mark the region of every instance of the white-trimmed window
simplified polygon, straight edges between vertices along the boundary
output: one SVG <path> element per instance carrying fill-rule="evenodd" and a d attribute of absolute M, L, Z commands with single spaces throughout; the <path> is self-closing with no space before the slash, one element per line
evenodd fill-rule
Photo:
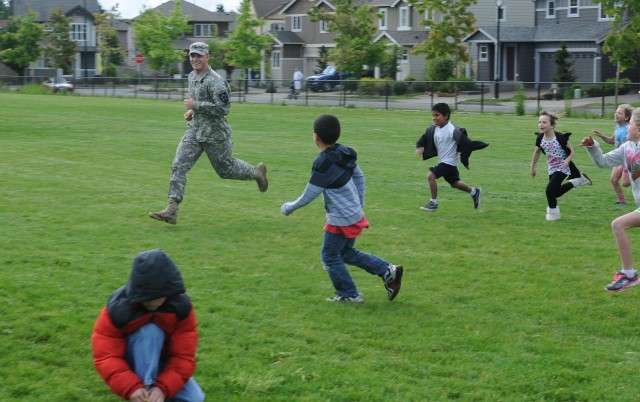
<path fill-rule="evenodd" d="M 300 32 L 302 29 L 302 17 L 298 15 L 299 16 L 292 16 L 292 32 Z"/>
<path fill-rule="evenodd" d="M 604 8 L 602 4 L 599 4 L 599 20 L 602 21 L 610 21 L 614 19 L 614 16 L 610 15 L 607 15 Z M 617 7 L 618 5 L 618 3 L 614 3 L 616 4 Z"/>
<path fill-rule="evenodd" d="M 570 16 L 574 17 L 579 16 L 579 0 L 569 0 L 568 16 Z"/>
<path fill-rule="evenodd" d="M 217 36 L 217 25 L 215 24 L 194 24 L 193 27 L 194 37 L 212 37 Z"/>
<path fill-rule="evenodd" d="M 285 29 L 285 27 L 283 23 L 271 23 L 271 32 L 275 32 L 284 31 Z"/>
<path fill-rule="evenodd" d="M 547 1 L 546 10 L 546 18 L 555 18 L 556 14 L 556 4 L 555 0 L 549 0 Z"/>
<path fill-rule="evenodd" d="M 72 23 L 71 26 L 71 30 L 70 35 L 72 40 L 84 42 L 85 41 L 87 41 L 87 24 L 83 23 Z"/>
<path fill-rule="evenodd" d="M 410 23 L 410 8 L 408 7 L 400 7 L 399 10 L 399 24 L 398 29 L 401 30 L 408 30 L 411 28 Z"/>
<path fill-rule="evenodd" d="M 271 67 L 275 69 L 279 69 L 281 66 L 280 61 L 280 57 L 281 55 L 280 51 L 272 51 L 271 56 Z"/>
<path fill-rule="evenodd" d="M 402 52 L 401 59 L 401 63 L 408 63 L 409 59 L 409 48 L 405 47 L 404 47 Z"/>
<path fill-rule="evenodd" d="M 478 60 L 484 62 L 488 61 L 489 60 L 489 56 L 488 45 L 479 45 L 478 54 Z"/>
<path fill-rule="evenodd" d="M 329 32 L 329 28 L 328 30 L 329 25 L 329 21 L 325 20 L 320 20 L 319 24 L 320 28 L 320 33 L 325 33 Z"/>
<path fill-rule="evenodd" d="M 386 8 L 381 8 L 377 11 L 380 15 L 380 17 L 378 21 L 379 23 L 378 29 L 382 30 L 386 30 L 387 28 L 388 9 Z"/>

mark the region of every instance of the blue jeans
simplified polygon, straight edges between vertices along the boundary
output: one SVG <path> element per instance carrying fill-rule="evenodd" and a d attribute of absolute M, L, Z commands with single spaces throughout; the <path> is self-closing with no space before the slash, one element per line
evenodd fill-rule
<path fill-rule="evenodd" d="M 141 327 L 134 333 L 128 337 L 127 352 L 127 360 L 137 374 L 142 380 L 145 386 L 151 386 L 155 383 L 158 372 L 162 365 L 160 361 L 160 357 L 164 340 L 164 331 L 155 324 L 148 324 Z M 171 400 L 175 402 L 200 402 L 204 401 L 205 395 L 194 379 L 190 378 L 183 388 Z"/>
<path fill-rule="evenodd" d="M 347 238 L 343 235 L 339 234 L 335 234 L 325 231 L 323 244 L 321 254 L 321 259 L 325 269 L 328 273 L 338 295 L 344 297 L 352 297 L 358 294 L 356 286 L 345 264 L 356 266 L 365 270 L 373 275 L 377 275 L 381 277 L 385 274 L 387 268 L 390 264 L 386 261 L 376 256 L 362 252 L 354 248 L 356 238 Z"/>

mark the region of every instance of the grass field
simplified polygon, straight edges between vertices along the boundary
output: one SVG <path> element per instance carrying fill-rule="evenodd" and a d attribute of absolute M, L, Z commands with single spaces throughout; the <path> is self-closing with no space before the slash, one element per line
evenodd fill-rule
<path fill-rule="evenodd" d="M 639 288 L 612 295 L 602 289 L 619 265 L 609 221 L 634 207 L 616 207 L 607 169 L 596 169 L 583 149 L 577 149 L 576 164 L 591 176 L 595 185 L 570 192 L 560 199 L 561 221 L 545 222 L 546 161 L 539 161 L 537 179 L 528 175 L 538 117 L 532 116 L 454 114 L 452 121 L 468 128 L 471 138 L 491 142 L 490 148 L 472 154 L 470 171 L 461 169 L 462 181 L 484 188 L 481 208 L 474 210 L 469 196 L 440 183 L 440 211 L 428 214 L 417 209 L 428 200 L 425 174 L 432 161 L 424 162 L 413 156 L 415 142 L 431 119 L 427 104 L 421 111 L 313 108 L 243 104 L 233 105 L 231 116 L 235 155 L 254 164 L 263 160 L 269 168 L 270 191 L 260 194 L 254 182 L 221 181 L 204 158 L 192 170 L 176 227 L 148 219 L 147 212 L 165 207 L 171 159 L 185 127 L 180 101 L 24 95 L 0 93 L 1 238 L 0 273 L 0 401 L 118 401 L 93 369 L 90 337 L 96 316 L 113 290 L 125 283 L 135 254 L 158 246 L 170 254 L 181 269 L 201 326 L 196 377 L 211 401 L 638 401 L 640 396 L 635 380 L 640 367 L 638 306 Z M 366 215 L 373 226 L 358 239 L 358 247 L 406 267 L 402 290 L 396 301 L 388 302 L 381 281 L 356 268 L 351 272 L 366 301 L 362 306 L 325 303 L 334 290 L 318 259 L 325 214 L 320 200 L 286 218 L 279 213 L 281 203 L 295 199 L 305 187 L 317 149 L 312 140 L 312 122 L 320 113 L 335 113 L 343 123 L 342 143 L 354 147 L 367 178 Z M 574 132 L 573 145 L 593 129 L 612 133 L 612 120 L 560 119 L 557 130 Z M 631 239 L 638 244 L 638 230 Z"/>

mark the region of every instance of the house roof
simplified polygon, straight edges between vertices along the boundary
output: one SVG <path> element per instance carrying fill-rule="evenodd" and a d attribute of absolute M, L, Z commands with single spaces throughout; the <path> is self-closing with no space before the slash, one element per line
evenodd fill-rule
<path fill-rule="evenodd" d="M 279 14 L 281 9 L 288 3 L 286 0 L 253 0 L 252 3 L 254 8 L 256 12 L 256 17 L 259 19 L 265 19 Z"/>
<path fill-rule="evenodd" d="M 281 31 L 277 32 L 277 38 L 276 36 L 277 41 L 284 45 L 291 45 L 298 44 L 302 45 L 306 43 L 303 39 L 302 39 L 296 34 L 290 31 Z"/>
<path fill-rule="evenodd" d="M 91 13 L 96 13 L 102 10 L 97 0 L 14 0 L 13 5 L 14 15 L 19 16 L 24 16 L 32 9 L 37 15 L 35 21 L 40 22 L 48 21 L 50 12 L 55 9 L 63 8 L 62 9 L 65 15 L 70 11 L 76 8 L 84 8 Z"/>
<path fill-rule="evenodd" d="M 572 23 L 570 22 L 561 24 L 546 24 L 536 27 L 500 27 L 500 42 L 579 42 L 592 41 L 598 43 L 606 36 L 610 29 L 610 23 L 606 22 L 596 23 Z M 497 26 L 480 26 L 477 30 L 463 40 L 463 42 L 497 42 Z"/>
<path fill-rule="evenodd" d="M 423 30 L 421 31 L 395 31 L 391 32 L 387 31 L 382 32 L 374 38 L 373 42 L 377 42 L 384 37 L 396 44 L 401 45 L 414 45 L 421 42 L 425 41 L 428 37 L 428 32 Z"/>
<path fill-rule="evenodd" d="M 188 17 L 190 21 L 217 22 L 236 22 L 237 13 L 232 11 L 230 12 L 213 12 L 183 0 L 181 3 L 183 16 Z M 175 8 L 176 4 L 175 0 L 170 0 L 152 9 L 154 11 L 168 17 Z"/>

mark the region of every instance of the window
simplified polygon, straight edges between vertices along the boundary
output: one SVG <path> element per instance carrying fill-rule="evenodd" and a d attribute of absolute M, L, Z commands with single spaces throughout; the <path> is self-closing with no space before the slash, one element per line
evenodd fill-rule
<path fill-rule="evenodd" d="M 300 32 L 302 28 L 301 27 L 301 16 L 292 16 L 292 31 L 295 32 Z"/>
<path fill-rule="evenodd" d="M 194 24 L 193 28 L 194 36 L 197 37 L 212 37 L 217 36 L 217 25 L 213 24 Z"/>
<path fill-rule="evenodd" d="M 569 8 L 568 15 L 571 16 L 578 16 L 579 14 L 579 0 L 570 0 L 569 3 Z"/>
<path fill-rule="evenodd" d="M 488 61 L 488 45 L 480 45 L 479 48 L 479 58 L 478 56 L 479 61 Z"/>
<path fill-rule="evenodd" d="M 275 32 L 284 31 L 285 29 L 285 27 L 283 23 L 272 23 L 271 26 L 271 32 Z"/>
<path fill-rule="evenodd" d="M 546 13 L 546 17 L 549 18 L 555 18 L 556 9 L 555 4 L 555 0 L 550 0 L 548 1 L 547 2 Z"/>
<path fill-rule="evenodd" d="M 398 29 L 401 30 L 407 30 L 411 28 L 410 25 L 410 11 L 409 7 L 400 7 L 399 12 L 399 25 Z"/>
<path fill-rule="evenodd" d="M 320 33 L 325 33 L 329 32 L 328 28 L 329 24 L 329 21 L 323 20 L 321 20 L 320 23 Z"/>
<path fill-rule="evenodd" d="M 271 67 L 277 69 L 281 68 L 280 67 L 280 51 L 273 51 L 271 57 Z"/>
<path fill-rule="evenodd" d="M 87 25 L 83 23 L 74 23 L 72 24 L 71 25 L 71 30 L 70 35 L 72 40 L 79 41 L 87 41 Z"/>
<path fill-rule="evenodd" d="M 405 47 L 402 52 L 401 58 L 401 62 L 406 63 L 409 61 L 409 48 Z"/>
<path fill-rule="evenodd" d="M 602 4 L 599 4 L 599 20 L 602 20 L 609 21 L 614 19 L 614 17 L 615 16 L 606 14 L 606 12 Z M 616 2 L 615 5 L 617 7 L 620 5 Z"/>
<path fill-rule="evenodd" d="M 387 25 L 388 9 L 386 8 L 380 8 L 379 11 L 380 17 L 378 21 L 379 21 L 379 27 L 377 27 L 381 30 L 385 30 L 387 29 Z"/>

